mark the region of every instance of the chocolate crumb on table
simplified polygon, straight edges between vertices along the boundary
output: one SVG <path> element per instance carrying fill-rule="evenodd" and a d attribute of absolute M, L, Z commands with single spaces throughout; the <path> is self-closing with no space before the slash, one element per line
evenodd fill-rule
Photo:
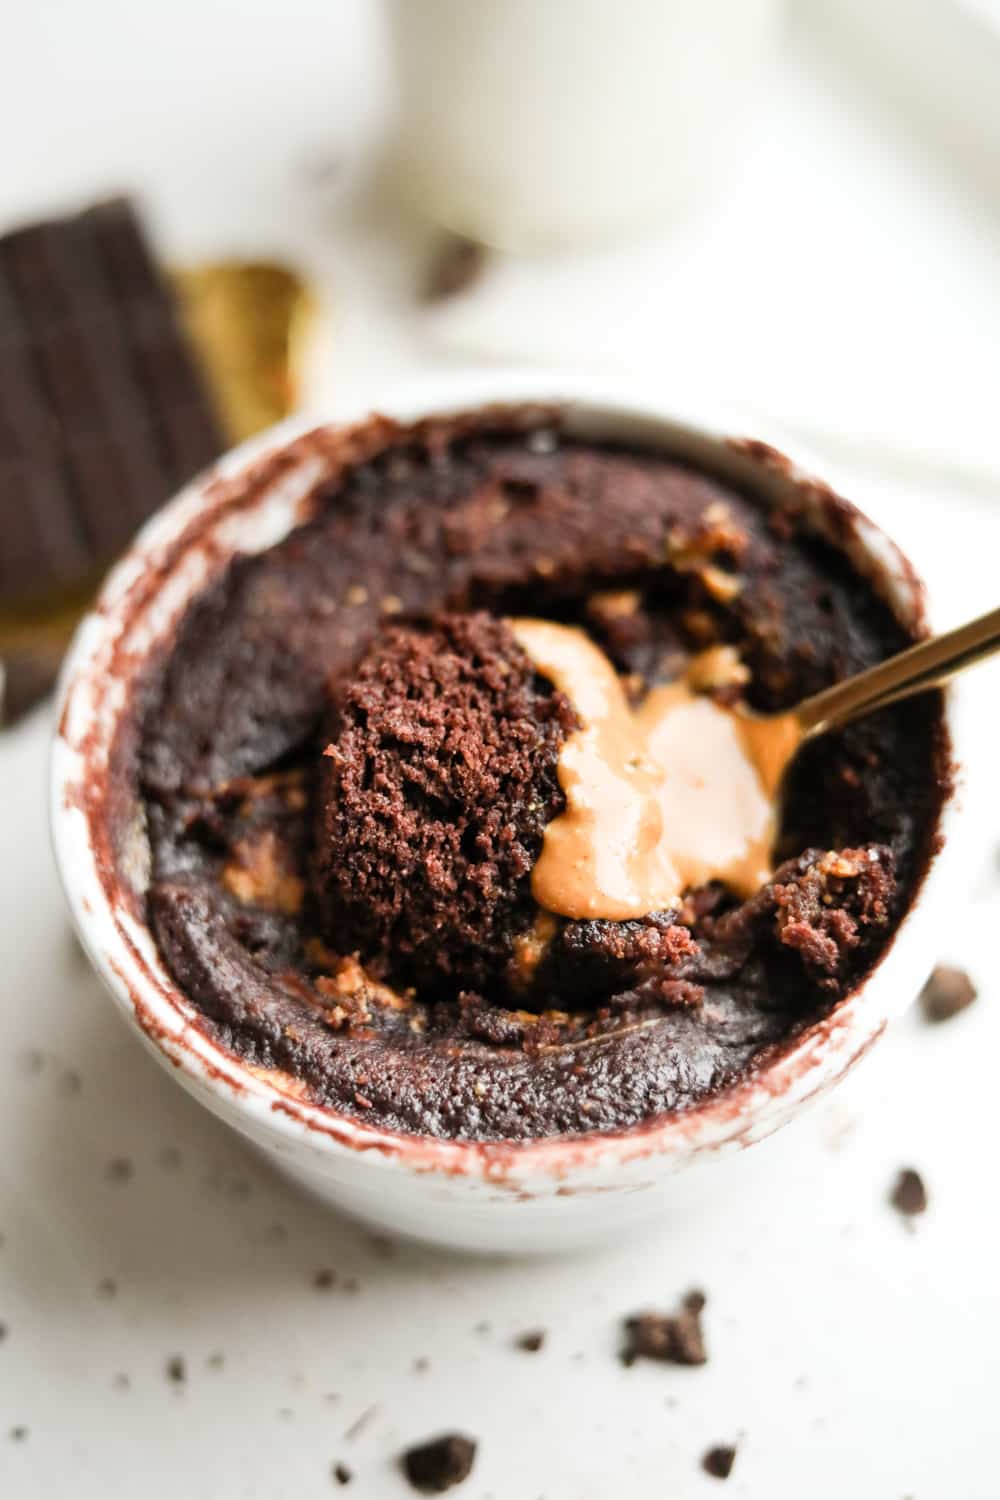
<path fill-rule="evenodd" d="M 483 243 L 455 234 L 448 234 L 440 239 L 433 252 L 424 287 L 424 300 L 431 303 L 441 301 L 469 290 L 484 274 L 490 253 Z"/>
<path fill-rule="evenodd" d="M 538 1329 L 525 1332 L 518 1336 L 515 1341 L 516 1347 L 524 1352 L 535 1353 L 541 1350 L 545 1342 L 546 1334 L 544 1330 Z"/>
<path fill-rule="evenodd" d="M 29 1429 L 25 1426 L 20 1424 L 11 1427 L 9 1433 L 10 1440 L 14 1442 L 21 1442 L 27 1439 Z"/>
<path fill-rule="evenodd" d="M 706 1451 L 701 1461 L 703 1470 L 712 1477 L 722 1480 L 728 1479 L 735 1461 L 736 1449 L 732 1446 L 721 1445 L 713 1447 Z"/>
<path fill-rule="evenodd" d="M 901 1214 L 907 1218 L 912 1218 L 924 1213 L 928 1205 L 928 1196 L 926 1187 L 919 1173 L 914 1168 L 904 1168 L 898 1173 L 890 1198 L 891 1205 Z"/>
<path fill-rule="evenodd" d="M 446 1434 L 405 1451 L 401 1459 L 402 1468 L 413 1487 L 423 1493 L 441 1493 L 464 1481 L 472 1471 L 478 1444 L 473 1440 L 460 1434 Z"/>
<path fill-rule="evenodd" d="M 684 1297 L 680 1312 L 670 1315 L 652 1312 L 634 1315 L 625 1320 L 626 1342 L 620 1357 L 624 1365 L 630 1366 L 640 1357 L 664 1362 L 692 1366 L 706 1364 L 707 1354 L 700 1317 L 707 1301 L 702 1291 L 693 1290 Z"/>
<path fill-rule="evenodd" d="M 184 1358 L 179 1355 L 173 1355 L 166 1361 L 166 1374 L 169 1381 L 176 1385 L 182 1385 L 186 1380 L 186 1368 Z"/>
<path fill-rule="evenodd" d="M 920 993 L 920 1002 L 925 1019 L 934 1023 L 947 1021 L 967 1008 L 976 1000 L 978 992 L 968 973 L 961 968 L 945 965 L 937 965 Z"/>
<path fill-rule="evenodd" d="M 341 1486 L 345 1486 L 350 1483 L 353 1478 L 353 1471 L 345 1464 L 341 1462 L 337 1462 L 332 1469 L 332 1476 L 337 1484 Z"/>
<path fill-rule="evenodd" d="M 106 1175 L 108 1180 L 117 1184 L 123 1184 L 132 1179 L 134 1172 L 133 1162 L 128 1157 L 116 1157 L 109 1160 L 106 1170 Z"/>
<path fill-rule="evenodd" d="M 316 1272 L 313 1278 L 313 1285 L 315 1289 L 323 1291 L 329 1290 L 335 1285 L 337 1278 L 336 1271 L 325 1268 Z"/>

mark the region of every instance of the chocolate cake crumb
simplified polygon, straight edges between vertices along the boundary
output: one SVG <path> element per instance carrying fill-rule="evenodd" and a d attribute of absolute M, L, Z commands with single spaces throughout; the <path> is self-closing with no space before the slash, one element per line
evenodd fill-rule
<path fill-rule="evenodd" d="M 387 628 L 335 696 L 320 773 L 313 888 L 328 934 L 342 947 L 357 949 L 365 961 L 392 960 L 395 973 L 410 982 L 450 983 L 453 989 L 495 987 L 513 953 L 516 938 L 530 929 L 537 915 L 529 881 L 547 823 L 565 806 L 557 778 L 558 753 L 578 720 L 567 699 L 540 679 L 506 621 L 484 614 L 440 614 L 428 630 L 399 625 Z"/>
<path fill-rule="evenodd" d="M 518 1336 L 515 1340 L 516 1347 L 525 1352 L 534 1353 L 541 1350 L 545 1342 L 546 1334 L 544 1330 L 539 1329 L 526 1332 Z"/>
<path fill-rule="evenodd" d="M 928 1194 L 924 1183 L 918 1172 L 911 1168 L 900 1169 L 891 1194 L 890 1201 L 897 1211 L 906 1217 L 911 1218 L 925 1212 L 928 1205 Z"/>
<path fill-rule="evenodd" d="M 132 1179 L 134 1172 L 134 1165 L 128 1157 L 115 1157 L 108 1162 L 105 1175 L 109 1181 L 118 1184 L 123 1184 Z"/>
<path fill-rule="evenodd" d="M 316 1272 L 313 1278 L 313 1285 L 316 1290 L 326 1291 L 332 1289 L 336 1282 L 337 1278 L 337 1274 L 333 1269 L 325 1268 Z"/>
<path fill-rule="evenodd" d="M 707 1300 L 701 1291 L 691 1291 L 684 1297 L 679 1313 L 671 1315 L 650 1312 L 632 1316 L 625 1321 L 626 1343 L 621 1355 L 622 1363 L 629 1367 L 639 1358 L 691 1366 L 705 1364 L 707 1356 L 700 1316 Z"/>
<path fill-rule="evenodd" d="M 11 1441 L 16 1442 L 21 1442 L 27 1439 L 29 1429 L 23 1425 L 16 1425 L 10 1428 L 9 1435 Z"/>
<path fill-rule="evenodd" d="M 345 1486 L 350 1483 L 353 1478 L 353 1472 L 345 1463 L 338 1462 L 333 1466 L 332 1475 L 336 1483 L 341 1486 Z"/>
<path fill-rule="evenodd" d="M 462 1434 L 447 1434 L 405 1451 L 401 1459 L 401 1465 L 412 1486 L 423 1493 L 441 1493 L 462 1482 L 470 1475 L 475 1458 L 478 1443 Z"/>
<path fill-rule="evenodd" d="M 925 1019 L 930 1022 L 939 1023 L 950 1019 L 967 1008 L 976 1000 L 978 992 L 968 973 L 963 969 L 946 965 L 937 965 L 920 993 L 920 1002 Z"/>
<path fill-rule="evenodd" d="M 895 887 L 893 851 L 882 845 L 825 852 L 805 851 L 793 875 L 785 882 L 776 877 L 771 890 L 776 909 L 776 930 L 780 943 L 799 952 L 806 965 L 820 973 L 839 974 L 850 951 L 859 945 L 863 928 L 888 924 Z"/>
<path fill-rule="evenodd" d="M 487 247 L 479 241 L 455 234 L 448 234 L 440 239 L 432 256 L 424 287 L 424 301 L 438 302 L 466 291 L 480 279 L 487 265 L 489 254 Z"/>
<path fill-rule="evenodd" d="M 176 1385 L 182 1385 L 186 1380 L 186 1368 L 184 1358 L 179 1355 L 173 1355 L 167 1360 L 166 1369 L 167 1378 Z"/>
<path fill-rule="evenodd" d="M 112 1300 L 117 1294 L 118 1288 L 116 1283 L 113 1278 L 105 1277 L 98 1282 L 96 1290 L 98 1297 L 104 1300 Z"/>
<path fill-rule="evenodd" d="M 708 1475 L 721 1480 L 728 1479 L 735 1461 L 736 1449 L 732 1446 L 721 1445 L 710 1448 L 704 1455 L 702 1459 L 702 1468 Z"/>

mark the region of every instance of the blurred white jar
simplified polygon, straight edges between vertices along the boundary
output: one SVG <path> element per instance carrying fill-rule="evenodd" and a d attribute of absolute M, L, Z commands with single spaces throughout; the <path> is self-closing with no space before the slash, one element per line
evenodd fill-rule
<path fill-rule="evenodd" d="M 657 220 L 712 180 L 736 148 L 762 93 L 776 49 L 784 0 L 388 0 L 398 77 L 402 166 L 408 190 L 432 217 L 460 232 L 509 248 L 596 238 Z"/>

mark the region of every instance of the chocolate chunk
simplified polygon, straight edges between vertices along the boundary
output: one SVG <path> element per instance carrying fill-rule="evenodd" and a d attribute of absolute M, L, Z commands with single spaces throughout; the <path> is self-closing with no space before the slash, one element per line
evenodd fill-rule
<path fill-rule="evenodd" d="M 709 1475 L 720 1480 L 724 1480 L 728 1478 L 732 1470 L 736 1455 L 736 1447 L 719 1445 L 711 1448 L 702 1457 L 702 1468 Z"/>
<path fill-rule="evenodd" d="M 462 236 L 448 235 L 439 242 L 432 257 L 424 289 L 424 300 L 428 302 L 440 301 L 467 291 L 481 278 L 488 261 L 489 251 L 482 243 Z"/>
<path fill-rule="evenodd" d="M 353 1477 L 353 1472 L 345 1463 L 339 1462 L 333 1466 L 332 1475 L 336 1483 L 341 1486 L 345 1486 L 350 1483 Z"/>
<path fill-rule="evenodd" d="M 933 971 L 920 994 L 920 1001 L 925 1019 L 935 1023 L 949 1020 L 972 1004 L 977 997 L 977 990 L 967 972 L 960 968 L 939 964 Z"/>
<path fill-rule="evenodd" d="M 9 603 L 91 583 L 147 517 L 195 472 L 217 457 L 225 445 L 194 357 L 181 330 L 172 292 L 156 265 L 133 205 L 117 198 L 72 217 L 32 224 L 0 237 L 0 533 L 0 600 Z"/>
<path fill-rule="evenodd" d="M 166 1373 L 169 1380 L 176 1385 L 182 1385 L 186 1380 L 186 1366 L 183 1357 L 179 1355 L 173 1355 L 168 1360 L 166 1366 Z"/>
<path fill-rule="evenodd" d="M 517 1337 L 515 1341 L 516 1347 L 525 1352 L 534 1353 L 540 1351 L 544 1344 L 546 1335 L 544 1330 L 539 1329 L 526 1332 Z"/>
<path fill-rule="evenodd" d="M 889 1200 L 902 1215 L 910 1218 L 924 1213 L 928 1205 L 928 1194 L 924 1183 L 917 1171 L 911 1168 L 900 1169 Z"/>
<path fill-rule="evenodd" d="M 58 677 L 61 655 L 59 649 L 39 648 L 16 648 L 4 652 L 0 665 L 0 728 L 12 727 L 46 698 L 52 690 Z"/>
<path fill-rule="evenodd" d="M 476 1441 L 459 1434 L 447 1434 L 407 1450 L 402 1456 L 401 1465 L 412 1486 L 423 1493 L 441 1493 L 464 1481 L 472 1470 L 477 1448 Z"/>
<path fill-rule="evenodd" d="M 126 1157 L 114 1157 L 107 1163 L 106 1174 L 109 1181 L 120 1184 L 127 1182 L 133 1177 L 134 1167 L 132 1161 Z"/>
<path fill-rule="evenodd" d="M 674 1315 L 651 1313 L 638 1314 L 625 1320 L 626 1343 L 621 1355 L 622 1362 L 628 1366 L 640 1358 L 691 1366 L 705 1364 L 707 1357 L 700 1317 L 707 1300 L 701 1291 L 690 1291 L 683 1300 L 680 1312 Z"/>

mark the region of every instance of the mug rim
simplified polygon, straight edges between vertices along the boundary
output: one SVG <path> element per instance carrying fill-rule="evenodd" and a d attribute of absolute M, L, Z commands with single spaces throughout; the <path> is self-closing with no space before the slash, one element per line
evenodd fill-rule
<path fill-rule="evenodd" d="M 660 405 L 621 381 L 598 381 L 575 374 L 512 370 L 431 375 L 387 393 L 378 410 L 317 426 L 306 416 L 293 418 L 239 446 L 185 488 L 148 522 L 104 583 L 94 607 L 79 625 L 62 670 L 50 769 L 50 825 L 59 875 L 80 940 L 121 1011 L 144 1041 L 207 1106 L 250 1134 L 264 1130 L 277 1149 L 354 1155 L 385 1166 L 478 1177 L 497 1184 L 652 1156 L 671 1157 L 677 1166 L 696 1154 L 752 1143 L 776 1129 L 810 1099 L 836 1082 L 878 1039 L 890 1019 L 912 1001 L 923 974 L 901 985 L 927 905 L 942 891 L 956 848 L 953 829 L 960 805 L 958 776 L 942 798 L 933 848 L 906 910 L 876 964 L 832 1010 L 726 1088 L 683 1111 L 649 1117 L 621 1130 L 520 1141 L 453 1140 L 390 1130 L 307 1100 L 225 1049 L 198 1024 L 198 1013 L 163 966 L 150 930 L 136 910 L 111 894 L 112 858 L 102 819 L 109 777 L 108 751 L 128 703 L 127 686 L 144 661 L 143 648 L 115 656 L 131 614 L 144 605 L 143 587 L 167 557 L 185 563 L 196 541 L 187 538 L 197 518 L 197 538 L 212 537 L 211 574 L 225 566 L 235 550 L 240 523 L 262 511 L 275 487 L 306 469 L 316 434 L 346 443 L 385 418 L 401 423 L 454 413 L 477 413 L 495 404 L 558 410 L 577 431 L 606 437 L 608 425 L 640 430 L 648 444 L 670 452 L 672 442 L 737 468 L 760 493 L 772 488 L 774 502 L 833 508 L 857 527 L 854 561 L 899 593 L 892 606 L 921 628 L 926 626 L 926 587 L 896 543 L 854 505 L 766 443 L 730 436 L 724 429 Z M 961 751 L 961 728 L 947 690 L 943 715 L 953 760 Z M 274 481 L 246 499 L 246 485 L 270 463 L 277 465 Z M 184 591 L 170 624 L 205 582 L 207 573 Z"/>

